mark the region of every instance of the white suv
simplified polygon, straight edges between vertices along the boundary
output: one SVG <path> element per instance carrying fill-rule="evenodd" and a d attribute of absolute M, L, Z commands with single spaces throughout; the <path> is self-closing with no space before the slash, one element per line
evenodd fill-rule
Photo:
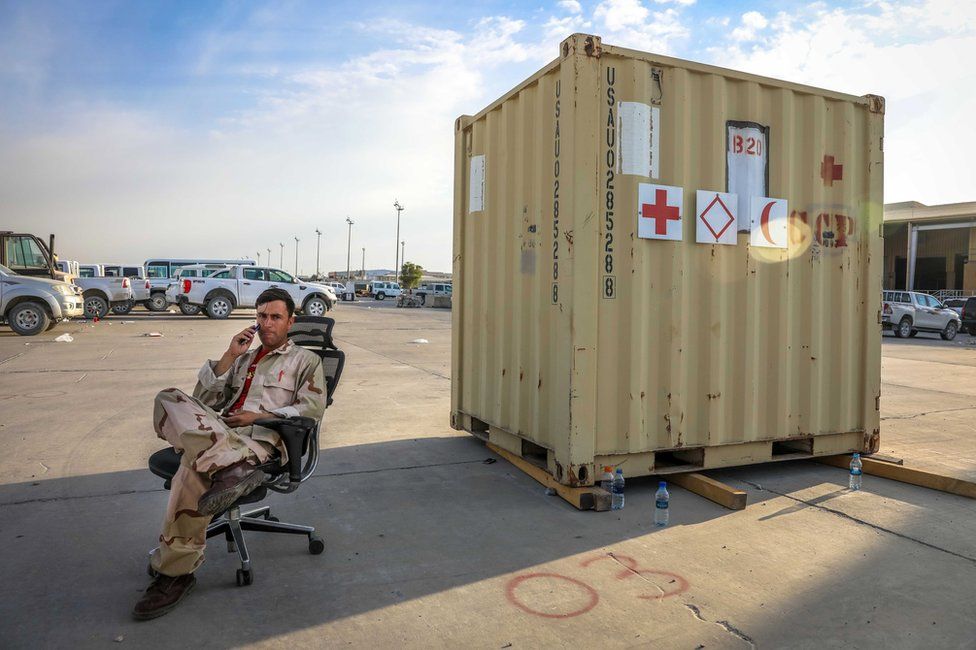
<path fill-rule="evenodd" d="M 397 298 L 402 292 L 400 285 L 394 282 L 374 282 L 371 284 L 370 293 L 371 297 L 381 301 L 388 297 Z"/>

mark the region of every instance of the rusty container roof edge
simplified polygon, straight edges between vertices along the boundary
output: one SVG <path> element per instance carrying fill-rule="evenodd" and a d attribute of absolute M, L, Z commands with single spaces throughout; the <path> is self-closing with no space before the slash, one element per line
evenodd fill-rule
<path fill-rule="evenodd" d="M 564 45 L 576 39 L 593 39 L 600 44 L 600 56 L 603 53 L 650 62 L 673 68 L 678 67 L 740 80 L 780 88 L 785 88 L 802 93 L 815 95 L 872 106 L 881 102 L 877 112 L 884 113 L 884 97 L 870 92 L 860 96 L 770 77 L 693 61 L 611 45 L 602 45 L 602 37 L 581 32 L 571 34 L 560 43 L 560 56 L 552 60 L 535 73 L 473 115 L 463 114 L 458 119 L 468 118 L 467 123 L 477 120 L 498 107 L 559 65 L 568 54 Z M 459 121 L 458 128 L 464 128 Z"/>
<path fill-rule="evenodd" d="M 626 461 L 630 475 L 733 465 L 872 448 L 879 444 L 880 326 L 874 315 L 880 283 L 883 99 L 849 95 L 606 45 L 596 37 L 577 34 L 562 42 L 561 55 L 477 114 L 458 118 L 455 145 L 454 267 L 456 283 L 452 356 L 452 426 L 485 435 L 513 453 L 522 454 L 527 440 L 548 451 L 548 469 L 563 483 L 592 483 L 595 463 Z M 732 247 L 695 245 L 694 216 L 679 243 L 638 241 L 629 218 L 639 181 L 684 186 L 686 215 L 694 205 L 695 188 L 717 188 L 725 172 L 724 119 L 754 119 L 772 126 L 768 193 L 789 199 L 791 208 L 803 211 L 803 246 L 794 251 L 792 216 L 789 253 L 750 254 L 747 235 Z M 616 189 L 621 297 L 616 303 L 603 301 L 598 290 L 604 232 L 614 228 L 602 196 L 604 130 L 617 107 L 603 98 L 607 66 L 617 66 L 617 98 L 621 101 L 655 101 L 645 78 L 655 68 L 674 67 L 661 117 L 661 173 L 652 180 L 619 175 Z M 824 208 L 841 214 L 837 222 L 850 244 L 819 240 Z M 548 243 L 559 248 L 562 292 L 549 303 L 546 273 L 555 256 Z M 833 152 L 845 166 L 842 183 L 829 183 L 819 159 Z M 475 175 L 474 158 L 480 158 L 481 208 L 469 208 L 469 183 Z M 652 328 L 659 350 L 637 345 L 634 335 Z M 553 221 L 553 177 L 556 181 L 556 216 Z"/>

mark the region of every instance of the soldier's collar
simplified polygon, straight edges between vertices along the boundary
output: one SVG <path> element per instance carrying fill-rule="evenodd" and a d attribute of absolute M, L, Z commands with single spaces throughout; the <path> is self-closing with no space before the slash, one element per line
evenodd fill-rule
<path fill-rule="evenodd" d="M 291 339 L 288 339 L 286 343 L 278 348 L 267 353 L 265 356 L 276 354 L 287 354 L 293 349 L 295 345 Z M 254 354 L 257 354 L 257 351 L 261 348 L 257 348 Z"/>

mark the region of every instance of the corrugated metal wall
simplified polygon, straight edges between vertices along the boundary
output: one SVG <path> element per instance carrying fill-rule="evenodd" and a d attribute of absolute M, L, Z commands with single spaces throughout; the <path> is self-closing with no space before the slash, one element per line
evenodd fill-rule
<path fill-rule="evenodd" d="M 869 101 L 606 46 L 594 48 L 579 34 L 564 42 L 561 58 L 474 118 L 459 119 L 455 219 L 455 306 L 454 409 L 549 448 L 561 465 L 587 465 L 598 456 L 856 431 L 877 434 L 880 378 L 880 329 L 877 318 L 881 263 L 882 114 L 869 112 Z M 792 215 L 789 249 L 751 249 L 745 232 L 734 246 L 695 244 L 695 189 L 726 191 L 726 121 L 754 121 L 769 127 L 769 196 L 787 198 Z M 608 173 L 608 127 L 621 100 L 660 105 L 660 174 L 656 179 Z M 642 181 L 684 187 L 683 242 L 637 240 L 638 184 Z M 485 210 L 468 213 L 468 160 L 477 154 L 486 156 Z M 820 176 L 826 154 L 843 164 L 843 178 L 829 183 Z M 608 239 L 612 238 L 613 298 L 604 295 Z"/>

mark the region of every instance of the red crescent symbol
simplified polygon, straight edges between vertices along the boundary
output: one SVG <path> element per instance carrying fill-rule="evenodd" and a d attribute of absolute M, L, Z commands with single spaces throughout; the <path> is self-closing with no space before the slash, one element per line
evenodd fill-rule
<path fill-rule="evenodd" d="M 771 236 L 768 228 L 769 224 L 770 211 L 775 202 L 770 202 L 763 208 L 760 221 L 762 233 L 769 243 L 773 245 L 776 245 Z"/>

